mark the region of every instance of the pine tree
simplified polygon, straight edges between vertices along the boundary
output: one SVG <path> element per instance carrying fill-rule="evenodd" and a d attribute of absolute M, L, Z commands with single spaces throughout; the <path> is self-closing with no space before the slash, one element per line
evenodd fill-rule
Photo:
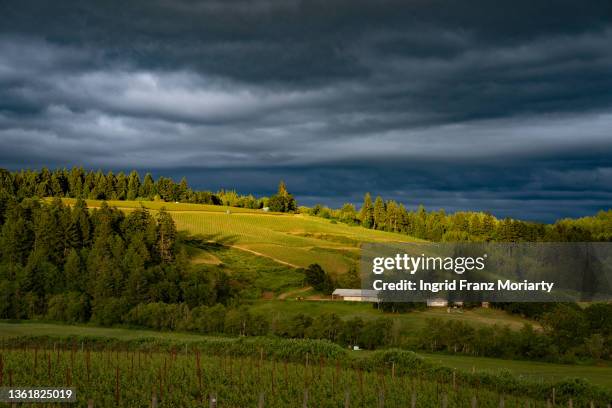
<path fill-rule="evenodd" d="M 155 189 L 155 184 L 152 176 L 150 173 L 146 173 L 142 184 L 140 188 L 140 197 L 151 199 L 152 199 L 156 192 Z"/>
<path fill-rule="evenodd" d="M 181 201 L 186 201 L 188 197 L 188 193 L 189 189 L 187 181 L 185 177 L 183 177 L 180 182 L 178 186 L 175 199 Z"/>
<path fill-rule="evenodd" d="M 365 194 L 363 204 L 360 210 L 359 218 L 363 227 L 367 228 L 372 228 L 374 224 L 374 212 L 370 194 L 369 192 Z"/>
<path fill-rule="evenodd" d="M 34 235 L 25 219 L 18 213 L 15 215 L 9 216 L 3 226 L 0 236 L 0 253 L 2 256 L 2 260 L 10 265 L 25 265 L 27 259 L 31 248 L 33 247 Z"/>
<path fill-rule="evenodd" d="M 375 200 L 373 212 L 374 222 L 373 229 L 385 230 L 387 221 L 386 211 L 386 207 L 384 202 L 380 196 L 377 196 L 376 200 Z"/>
<path fill-rule="evenodd" d="M 268 206 L 272 211 L 283 212 L 293 212 L 297 210 L 297 205 L 296 201 L 292 195 L 288 193 L 285 183 L 281 181 L 278 188 L 278 193 L 269 198 L 268 202 Z"/>
<path fill-rule="evenodd" d="M 158 226 L 157 233 L 157 246 L 159 255 L 162 262 L 170 263 L 173 259 L 173 251 L 177 233 L 175 224 L 170 215 L 162 208 L 158 214 L 157 219 Z"/>
<path fill-rule="evenodd" d="M 135 200 L 139 195 L 140 191 L 140 176 L 136 171 L 132 171 L 128 177 L 127 194 L 127 200 Z"/>
<path fill-rule="evenodd" d="M 125 200 L 127 197 L 127 185 L 128 181 L 127 178 L 123 172 L 121 172 L 117 174 L 116 179 L 115 189 L 116 199 L 121 200 Z"/>
<path fill-rule="evenodd" d="M 85 272 L 82 266 L 80 257 L 77 250 L 73 248 L 69 253 L 66 259 L 64 266 L 64 276 L 66 283 L 66 290 L 72 291 L 81 292 L 85 290 L 84 277 L 85 279 Z"/>
<path fill-rule="evenodd" d="M 283 197 L 285 197 L 289 195 L 288 191 L 287 190 L 285 182 L 282 179 L 279 183 L 277 195 Z"/>

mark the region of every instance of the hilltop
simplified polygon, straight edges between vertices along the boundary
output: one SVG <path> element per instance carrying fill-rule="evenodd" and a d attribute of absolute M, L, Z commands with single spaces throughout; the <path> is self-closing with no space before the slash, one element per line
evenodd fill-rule
<path fill-rule="evenodd" d="M 423 241 L 404 234 L 369 229 L 359 226 L 352 226 L 318 217 L 301 214 L 267 212 L 260 209 L 252 209 L 213 205 L 148 201 L 118 201 L 106 201 L 110 206 L 127 211 L 143 207 L 155 212 L 163 208 L 171 215 L 179 229 L 206 242 L 212 242 L 252 253 L 252 254 L 269 258 L 279 263 L 296 268 L 304 268 L 313 263 L 318 263 L 327 271 L 333 274 L 342 274 L 358 262 L 360 244 L 366 242 L 414 242 Z M 86 200 L 88 207 L 93 208 L 100 207 L 102 200 Z M 200 251 L 199 259 L 206 258 L 209 254 L 205 251 Z M 66 203 L 73 204 L 75 199 L 63 199 Z"/>

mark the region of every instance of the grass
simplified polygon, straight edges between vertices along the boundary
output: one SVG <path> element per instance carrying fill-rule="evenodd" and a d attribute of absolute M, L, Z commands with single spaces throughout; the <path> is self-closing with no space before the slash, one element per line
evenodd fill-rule
<path fill-rule="evenodd" d="M 261 313 L 271 317 L 283 318 L 302 313 L 315 318 L 325 313 L 336 313 L 344 319 L 349 319 L 357 317 L 367 320 L 383 317 L 392 317 L 395 323 L 396 334 L 401 337 L 403 344 L 412 345 L 418 334 L 425 327 L 427 319 L 438 318 L 446 320 L 460 320 L 475 326 L 496 324 L 507 325 L 516 330 L 521 328 L 527 321 L 537 328 L 540 327 L 536 322 L 512 315 L 500 310 L 479 308 L 471 310 L 467 310 L 462 313 L 454 312 L 448 313 L 446 308 L 430 308 L 426 310 L 399 314 L 383 313 L 368 303 L 333 301 L 296 301 L 294 295 L 284 300 L 257 301 L 251 307 L 252 311 Z M 305 296 L 301 292 L 299 296 Z"/>
<path fill-rule="evenodd" d="M 587 379 L 596 384 L 612 388 L 612 367 L 608 366 L 600 366 L 570 365 L 546 363 L 528 361 L 506 360 L 492 358 L 459 356 L 434 354 L 428 354 L 418 353 L 428 360 L 439 363 L 445 366 L 465 371 L 471 371 L 471 370 L 496 372 L 502 369 L 508 370 L 514 374 L 522 377 L 537 381 L 554 380 L 560 380 L 569 376 Z"/>
<path fill-rule="evenodd" d="M 28 336 L 51 336 L 55 337 L 88 336 L 104 337 L 122 340 L 132 340 L 144 338 L 152 338 L 173 341 L 195 341 L 202 340 L 204 336 L 196 334 L 173 332 L 161 332 L 150 330 L 115 328 L 105 328 L 86 325 L 71 325 L 33 322 L 29 321 L 18 322 L 4 321 L 0 321 L 0 338 L 9 339 L 13 337 Z"/>
<path fill-rule="evenodd" d="M 306 267 L 313 263 L 318 263 L 327 271 L 333 274 L 342 274 L 359 261 L 359 245 L 364 242 L 413 242 L 418 240 L 407 235 L 367 229 L 359 226 L 352 226 L 302 214 L 267 213 L 260 210 L 197 204 L 156 202 L 148 201 L 108 201 L 109 205 L 128 211 L 142 206 L 156 212 L 163 207 L 172 215 L 178 228 L 202 239 L 213 241 L 245 250 L 296 267 Z M 95 200 L 87 200 L 88 207 L 99 207 L 103 201 Z M 75 199 L 65 199 L 66 203 L 73 204 Z"/>
<path fill-rule="evenodd" d="M 294 290 L 303 286 L 304 274 L 300 270 L 279 263 L 265 257 L 259 256 L 239 249 L 194 239 L 186 241 L 192 255 L 192 261 L 200 267 L 211 270 L 215 269 L 222 270 L 243 287 L 244 287 L 243 298 L 260 299 L 264 293 L 269 292 L 277 296 L 283 292 Z"/>
<path fill-rule="evenodd" d="M 384 313 L 378 310 L 369 303 L 334 301 L 297 301 L 290 298 L 284 301 L 260 301 L 253 305 L 253 310 L 269 313 L 281 313 L 288 315 L 302 313 L 315 316 L 330 312 L 336 313 L 345 318 L 360 317 L 364 319 L 371 319 L 383 316 L 392 317 L 397 320 L 404 322 L 417 330 L 423 328 L 427 319 L 434 318 L 443 318 L 449 320 L 461 320 L 469 323 L 490 325 L 495 324 L 508 325 L 512 328 L 519 329 L 529 320 L 512 315 L 500 310 L 479 308 L 465 311 L 461 313 L 455 311 L 448 313 L 446 308 L 430 308 L 426 310 L 400 314 Z M 529 321 L 533 325 L 537 327 L 537 323 Z"/>

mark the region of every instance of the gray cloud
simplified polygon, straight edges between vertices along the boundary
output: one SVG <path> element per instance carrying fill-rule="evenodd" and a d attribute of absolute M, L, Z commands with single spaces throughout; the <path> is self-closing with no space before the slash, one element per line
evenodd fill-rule
<path fill-rule="evenodd" d="M 612 5 L 604 0 L 578 5 L 574 2 L 513 2 L 510 8 L 482 0 L 460 4 L 445 1 L 385 2 L 293 2 L 271 1 L 229 1 L 217 2 L 163 1 L 122 4 L 65 3 L 42 6 L 38 3 L 0 4 L 0 129 L 0 165 L 10 168 L 75 165 L 119 169 L 155 169 L 159 174 L 188 175 L 197 188 L 233 187 L 262 195 L 271 192 L 279 178 L 285 178 L 303 203 L 357 201 L 367 190 L 414 205 L 418 203 L 455 210 L 475 208 L 523 218 L 550 220 L 558 216 L 579 215 L 610 207 L 612 159 L 612 47 Z"/>

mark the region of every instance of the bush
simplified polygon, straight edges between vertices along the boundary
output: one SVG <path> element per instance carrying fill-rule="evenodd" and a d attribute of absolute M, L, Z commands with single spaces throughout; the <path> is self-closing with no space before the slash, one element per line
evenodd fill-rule
<path fill-rule="evenodd" d="M 157 302 L 158 303 L 140 304 L 129 311 L 124 318 L 124 322 L 129 324 L 157 329 L 158 330 L 172 330 L 185 328 L 189 320 L 190 314 L 188 307 L 184 304 L 168 304 Z"/>
<path fill-rule="evenodd" d="M 87 297 L 76 292 L 68 292 L 63 294 L 55 295 L 50 298 L 48 303 L 47 318 L 53 320 L 62 321 L 72 323 L 83 322 L 87 321 L 89 310 Z"/>
<path fill-rule="evenodd" d="M 108 326 L 121 323 L 124 315 L 128 310 L 128 303 L 125 299 L 119 298 L 103 298 L 105 299 L 98 300 L 94 302 L 92 310 L 92 321 L 101 325 Z"/>

